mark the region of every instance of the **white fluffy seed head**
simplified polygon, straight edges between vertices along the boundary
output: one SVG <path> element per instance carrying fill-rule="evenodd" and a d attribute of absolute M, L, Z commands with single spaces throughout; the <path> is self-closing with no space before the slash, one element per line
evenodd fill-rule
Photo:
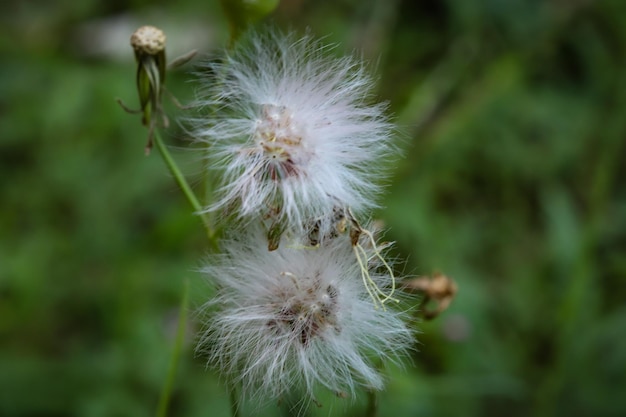
<path fill-rule="evenodd" d="M 360 270 L 347 238 L 337 238 L 316 249 L 293 248 L 283 244 L 278 250 L 269 252 L 262 245 L 263 237 L 257 235 L 246 242 L 232 241 L 225 245 L 225 253 L 210 259 L 204 271 L 216 286 L 217 296 L 205 305 L 207 322 L 197 350 L 206 354 L 211 365 L 232 382 L 241 384 L 245 397 L 260 400 L 276 399 L 295 388 L 304 389 L 313 400 L 315 387 L 322 386 L 338 394 L 353 394 L 358 386 L 379 390 L 384 386 L 375 363 L 385 359 L 396 359 L 404 354 L 413 339 L 404 321 L 404 313 L 389 307 L 385 309 L 376 308 L 363 285 Z M 371 277 L 382 290 L 389 287 L 390 276 L 371 270 Z"/>
<path fill-rule="evenodd" d="M 252 34 L 218 63 L 209 63 L 200 80 L 203 87 L 197 101 L 199 109 L 208 113 L 206 117 L 193 118 L 194 136 L 209 146 L 210 166 L 223 174 L 216 203 L 206 209 L 234 211 L 241 218 L 262 215 L 285 223 L 289 226 L 305 227 L 316 219 L 323 218 L 337 206 L 351 207 L 357 213 L 374 207 L 384 174 L 383 163 L 395 148 L 390 144 L 393 128 L 385 114 L 385 104 L 369 104 L 372 82 L 362 62 L 352 57 L 334 58 L 328 49 L 308 36 L 297 40 L 294 35 L 271 34 Z"/>

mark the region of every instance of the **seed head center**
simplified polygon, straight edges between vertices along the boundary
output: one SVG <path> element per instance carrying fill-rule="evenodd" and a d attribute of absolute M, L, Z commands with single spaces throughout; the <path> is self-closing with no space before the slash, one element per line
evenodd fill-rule
<path fill-rule="evenodd" d="M 270 104 L 265 104 L 261 106 L 261 118 L 257 120 L 255 135 L 255 141 L 268 158 L 283 161 L 289 158 L 294 151 L 301 145 L 302 139 L 300 128 L 294 119 L 292 113 L 287 107 Z"/>
<path fill-rule="evenodd" d="M 306 347 L 313 338 L 322 337 L 325 331 L 330 328 L 339 334 L 340 330 L 337 320 L 337 289 L 332 285 L 322 286 L 318 278 L 308 278 L 304 280 L 311 286 L 307 288 L 301 288 L 302 282 L 295 282 L 296 277 L 289 276 L 288 279 L 294 279 L 297 294 L 293 294 L 285 304 L 276 305 L 277 311 L 276 318 L 272 320 L 267 324 L 280 334 L 290 334 L 293 339 Z"/>
<path fill-rule="evenodd" d="M 265 178 L 275 181 L 298 175 L 300 170 L 298 163 L 302 163 L 302 139 L 301 128 L 293 116 L 292 112 L 285 106 L 264 103 L 261 107 L 261 116 L 256 122 L 254 138 L 258 151 L 264 157 L 266 169 L 261 174 Z"/>

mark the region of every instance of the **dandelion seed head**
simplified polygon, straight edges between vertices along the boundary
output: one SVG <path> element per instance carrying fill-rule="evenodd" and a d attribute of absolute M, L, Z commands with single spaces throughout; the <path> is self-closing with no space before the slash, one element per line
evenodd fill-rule
<path fill-rule="evenodd" d="M 220 371 L 223 376 L 242 385 L 244 396 L 256 399 L 277 399 L 295 387 L 305 390 L 313 400 L 317 387 L 324 387 L 336 393 L 354 393 L 357 387 L 379 390 L 383 388 L 383 379 L 369 356 L 396 361 L 411 344 L 411 335 L 404 322 L 404 313 L 392 308 L 376 309 L 360 278 L 360 271 L 347 239 L 336 239 L 316 249 L 304 250 L 283 245 L 275 251 L 269 252 L 260 243 L 262 235 L 243 242 L 230 242 L 225 245 L 225 253 L 210 260 L 204 271 L 216 285 L 218 295 L 206 304 L 207 322 L 197 350 L 207 354 L 209 363 Z M 381 288 L 387 288 L 390 279 L 386 274 L 372 271 L 371 276 Z"/>
<path fill-rule="evenodd" d="M 293 225 L 305 227 L 314 219 L 323 218 L 337 206 L 349 206 L 357 213 L 376 207 L 381 183 L 385 176 L 384 163 L 395 150 L 391 142 L 393 127 L 385 113 L 386 104 L 371 104 L 373 82 L 362 61 L 351 57 L 335 58 L 330 49 L 309 36 L 298 39 L 294 36 L 271 32 L 267 34 L 252 34 L 225 57 L 223 61 L 210 63 L 203 74 L 210 73 L 211 77 L 201 76 L 198 110 L 213 109 L 211 117 L 197 117 L 192 120 L 195 137 L 208 146 L 209 166 L 220 171 L 222 179 L 216 202 L 206 210 L 234 210 L 240 218 L 248 218 L 262 213 Z M 323 226 L 331 227 L 327 221 Z"/>

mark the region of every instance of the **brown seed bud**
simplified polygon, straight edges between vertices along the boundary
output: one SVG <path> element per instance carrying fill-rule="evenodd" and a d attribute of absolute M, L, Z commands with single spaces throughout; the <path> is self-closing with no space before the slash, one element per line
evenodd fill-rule
<path fill-rule="evenodd" d="M 423 293 L 424 297 L 421 304 L 423 308 L 422 315 L 429 320 L 434 318 L 447 309 L 455 297 L 458 290 L 457 284 L 451 279 L 445 275 L 440 273 L 436 273 L 431 277 L 426 277 L 414 278 L 405 282 L 404 289 L 409 292 L 414 293 Z M 432 300 L 436 303 L 436 308 L 432 309 L 426 309 L 426 305 Z"/>
<path fill-rule="evenodd" d="M 153 26 L 142 26 L 133 33 L 130 40 L 131 45 L 137 54 L 155 55 L 161 52 L 165 49 L 165 45 L 166 37 L 163 31 Z"/>

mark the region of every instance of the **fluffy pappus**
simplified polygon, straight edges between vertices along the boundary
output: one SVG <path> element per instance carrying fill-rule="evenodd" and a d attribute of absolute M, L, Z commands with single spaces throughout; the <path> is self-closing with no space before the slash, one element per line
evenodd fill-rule
<path fill-rule="evenodd" d="M 207 356 L 209 364 L 228 380 L 241 385 L 244 397 L 259 400 L 277 399 L 294 387 L 304 390 L 314 402 L 316 387 L 325 387 L 340 396 L 353 395 L 358 386 L 373 390 L 383 389 L 383 379 L 377 368 L 385 359 L 398 360 L 412 344 L 412 335 L 405 322 L 405 313 L 393 308 L 377 308 L 362 282 L 360 269 L 347 237 L 334 239 L 317 248 L 306 249 L 284 246 L 270 252 L 262 246 L 263 236 L 258 235 L 247 240 L 226 242 L 223 254 L 213 256 L 203 270 L 216 288 L 217 296 L 205 305 L 206 324 L 198 345 L 198 351 Z M 390 287 L 390 278 L 374 260 L 370 276 L 382 290 Z"/>
<path fill-rule="evenodd" d="M 208 146 L 209 166 L 221 173 L 221 182 L 215 203 L 207 207 L 209 211 L 225 209 L 227 213 L 235 212 L 240 219 L 261 216 L 285 223 L 289 227 L 306 228 L 319 219 L 326 219 L 335 206 L 346 206 L 359 213 L 377 206 L 376 200 L 384 174 L 383 163 L 395 150 L 391 143 L 393 127 L 385 113 L 386 104 L 370 104 L 373 81 L 362 62 L 354 57 L 337 58 L 331 55 L 331 49 L 308 36 L 298 39 L 293 35 L 271 32 L 264 34 L 250 34 L 219 62 L 208 63 L 201 76 L 197 107 L 209 114 L 192 119 L 193 135 Z M 330 224 L 325 221 L 321 226 L 325 233 Z"/>

